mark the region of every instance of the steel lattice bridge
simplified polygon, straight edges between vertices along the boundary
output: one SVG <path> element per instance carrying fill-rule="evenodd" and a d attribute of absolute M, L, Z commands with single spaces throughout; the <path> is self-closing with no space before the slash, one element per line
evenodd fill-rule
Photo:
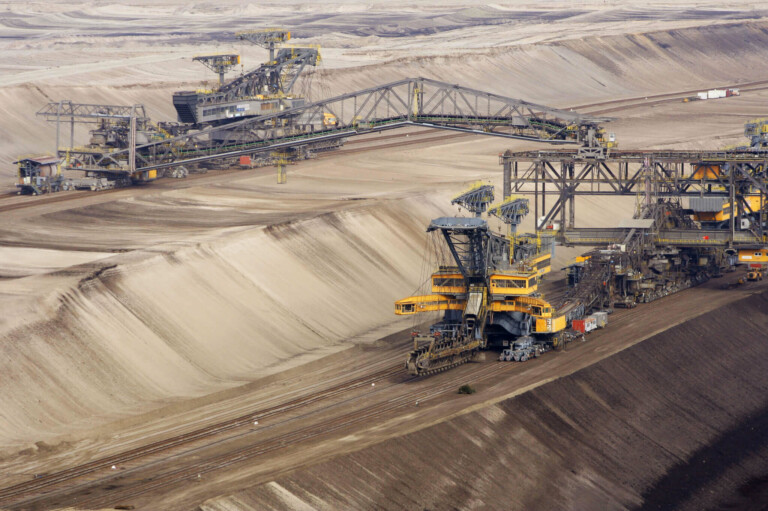
<path fill-rule="evenodd" d="M 399 81 L 311 103 L 270 115 L 252 117 L 178 136 L 135 145 L 135 164 L 130 148 L 113 150 L 71 149 L 66 151 L 67 161 L 75 162 L 74 168 L 120 173 L 169 168 L 186 164 L 306 147 L 351 136 L 407 126 L 421 126 L 470 133 L 551 143 L 585 144 L 608 118 L 587 116 L 426 78 L 413 78 Z M 83 105 L 71 105 L 62 112 L 61 103 L 52 103 L 38 113 L 58 122 L 69 122 L 81 111 L 91 111 Z M 332 126 L 322 122 L 329 114 L 335 119 Z"/>
<path fill-rule="evenodd" d="M 767 150 L 684 150 L 612 151 L 601 157 L 587 157 L 574 149 L 514 152 L 508 151 L 498 157 L 503 169 L 503 195 L 532 195 L 537 227 L 546 228 L 554 223 L 559 224 L 557 238 L 565 244 L 594 246 L 611 243 L 621 243 L 632 228 L 645 228 L 635 222 L 616 228 L 575 228 L 575 197 L 580 196 L 639 196 L 648 206 L 659 200 L 681 202 L 686 197 L 690 208 L 699 213 L 706 212 L 714 216 L 704 229 L 685 229 L 667 226 L 654 235 L 658 243 L 679 246 L 760 246 L 768 242 L 768 156 Z M 716 226 L 716 213 L 726 213 L 726 219 Z M 742 228 L 742 219 L 748 220 L 749 227 Z"/>

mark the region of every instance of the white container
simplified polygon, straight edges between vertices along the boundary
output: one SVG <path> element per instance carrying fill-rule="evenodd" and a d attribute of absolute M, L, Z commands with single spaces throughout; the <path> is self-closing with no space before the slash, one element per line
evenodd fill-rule
<path fill-rule="evenodd" d="M 598 328 L 602 328 L 606 326 L 607 324 L 608 317 L 608 313 L 604 311 L 599 311 L 594 313 L 589 317 L 594 317 L 596 321 L 597 325 Z"/>
<path fill-rule="evenodd" d="M 705 100 L 708 99 L 708 93 L 706 92 L 699 92 L 698 94 L 698 98 L 701 100 Z"/>

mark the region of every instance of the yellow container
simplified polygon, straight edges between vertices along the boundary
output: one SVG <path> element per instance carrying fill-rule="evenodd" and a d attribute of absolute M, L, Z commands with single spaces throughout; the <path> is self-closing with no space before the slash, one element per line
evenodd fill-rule
<path fill-rule="evenodd" d="M 534 331 L 537 333 L 555 333 L 564 330 L 566 326 L 566 318 L 563 314 L 562 316 L 551 318 L 537 318 Z"/>

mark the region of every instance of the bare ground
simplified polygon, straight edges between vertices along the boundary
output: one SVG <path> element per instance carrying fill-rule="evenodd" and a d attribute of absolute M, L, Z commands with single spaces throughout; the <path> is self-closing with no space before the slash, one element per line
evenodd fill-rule
<path fill-rule="evenodd" d="M 768 296 L 764 291 L 716 309 L 664 331 L 624 351 L 516 397 L 496 403 L 451 420 L 279 478 L 203 504 L 204 511 L 239 509 L 492 509 L 765 509 L 765 476 L 768 472 L 768 406 L 765 373 Z M 612 325 L 595 344 L 634 334 L 622 326 Z M 687 301 L 688 295 L 668 299 Z"/>
<path fill-rule="evenodd" d="M 433 217 L 449 212 L 448 200 L 465 182 L 484 177 L 499 181 L 498 152 L 525 144 L 474 137 L 332 156 L 290 168 L 287 187 L 277 187 L 270 168 L 244 175 L 211 176 L 0 211 L 0 473 L 9 482 L 33 477 L 256 405 L 286 389 L 271 383 L 318 384 L 343 373 L 351 355 L 358 364 L 365 356 L 347 348 L 364 336 L 368 343 L 403 326 L 390 324 L 392 300 L 408 294 L 423 280 L 423 227 Z M 736 346 L 733 335 L 722 341 L 717 320 L 742 313 L 725 305 L 751 291 L 728 294 L 702 287 L 633 316 L 617 315 L 606 335 L 537 365 L 510 368 L 510 376 L 495 382 L 482 382 L 480 394 L 459 402 L 453 395 L 443 394 L 402 423 L 373 421 L 348 439 L 314 445 L 311 457 L 299 446 L 259 464 L 184 487 L 178 493 L 152 495 L 137 506 L 190 509 L 207 498 L 206 508 L 507 508 L 509 494 L 515 506 L 553 507 L 551 504 L 583 502 L 587 508 L 650 505 L 687 507 L 749 506 L 765 493 L 764 474 L 748 452 L 765 452 L 753 433 L 765 431 L 758 401 L 765 384 L 759 341 Z M 767 79 L 763 66 L 766 30 L 762 12 L 735 3 L 730 10 L 680 2 L 679 10 L 615 4 L 609 9 L 531 16 L 526 5 L 519 24 L 511 14 L 497 31 L 486 26 L 499 12 L 467 10 L 445 18 L 440 11 L 332 34 L 326 60 L 330 63 L 315 76 L 323 96 L 364 87 L 416 73 L 559 106 Z M 86 102 L 146 103 L 154 119 L 171 117 L 169 93 L 200 78 L 183 59 L 211 48 L 200 22 L 218 8 L 208 4 L 170 12 L 189 25 L 178 46 L 158 56 L 162 24 L 137 37 L 135 9 L 77 13 L 66 3 L 4 18 L 3 53 L 18 66 L 4 75 L 0 101 L 6 114 L 0 124 L 3 175 L 18 154 L 52 147 L 52 128 L 30 117 L 44 102 L 65 97 Z M 768 93 L 763 89 L 723 101 L 640 106 L 611 115 L 623 148 L 711 148 L 741 140 L 742 123 L 763 113 Z M 580 202 L 577 209 L 580 225 L 603 225 L 631 213 L 632 201 Z M 763 294 L 756 310 L 739 302 L 765 331 Z M 723 321 L 747 340 L 757 335 L 752 327 Z M 699 322 L 664 332 L 671 324 L 702 315 Z M 68 31 L 71 23 L 89 27 L 86 39 Z M 246 5 L 217 19 L 253 14 Z M 619 350 L 655 334 L 655 338 L 609 358 Z M 401 360 L 404 346 L 390 346 L 393 359 Z M 451 375 L 472 378 L 473 366 Z M 528 394 L 509 399 L 533 385 L 544 385 Z M 105 39 L 104 34 L 118 29 L 122 35 Z M 610 332 L 625 332 L 620 339 L 609 339 Z"/>

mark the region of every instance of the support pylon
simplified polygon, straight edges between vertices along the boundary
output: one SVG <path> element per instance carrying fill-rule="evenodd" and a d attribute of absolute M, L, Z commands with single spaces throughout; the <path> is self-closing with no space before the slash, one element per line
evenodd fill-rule
<path fill-rule="evenodd" d="M 287 181 L 287 171 L 286 167 L 288 163 L 287 156 L 284 152 L 274 152 L 272 154 L 276 161 L 277 167 L 277 184 L 285 184 Z"/>

